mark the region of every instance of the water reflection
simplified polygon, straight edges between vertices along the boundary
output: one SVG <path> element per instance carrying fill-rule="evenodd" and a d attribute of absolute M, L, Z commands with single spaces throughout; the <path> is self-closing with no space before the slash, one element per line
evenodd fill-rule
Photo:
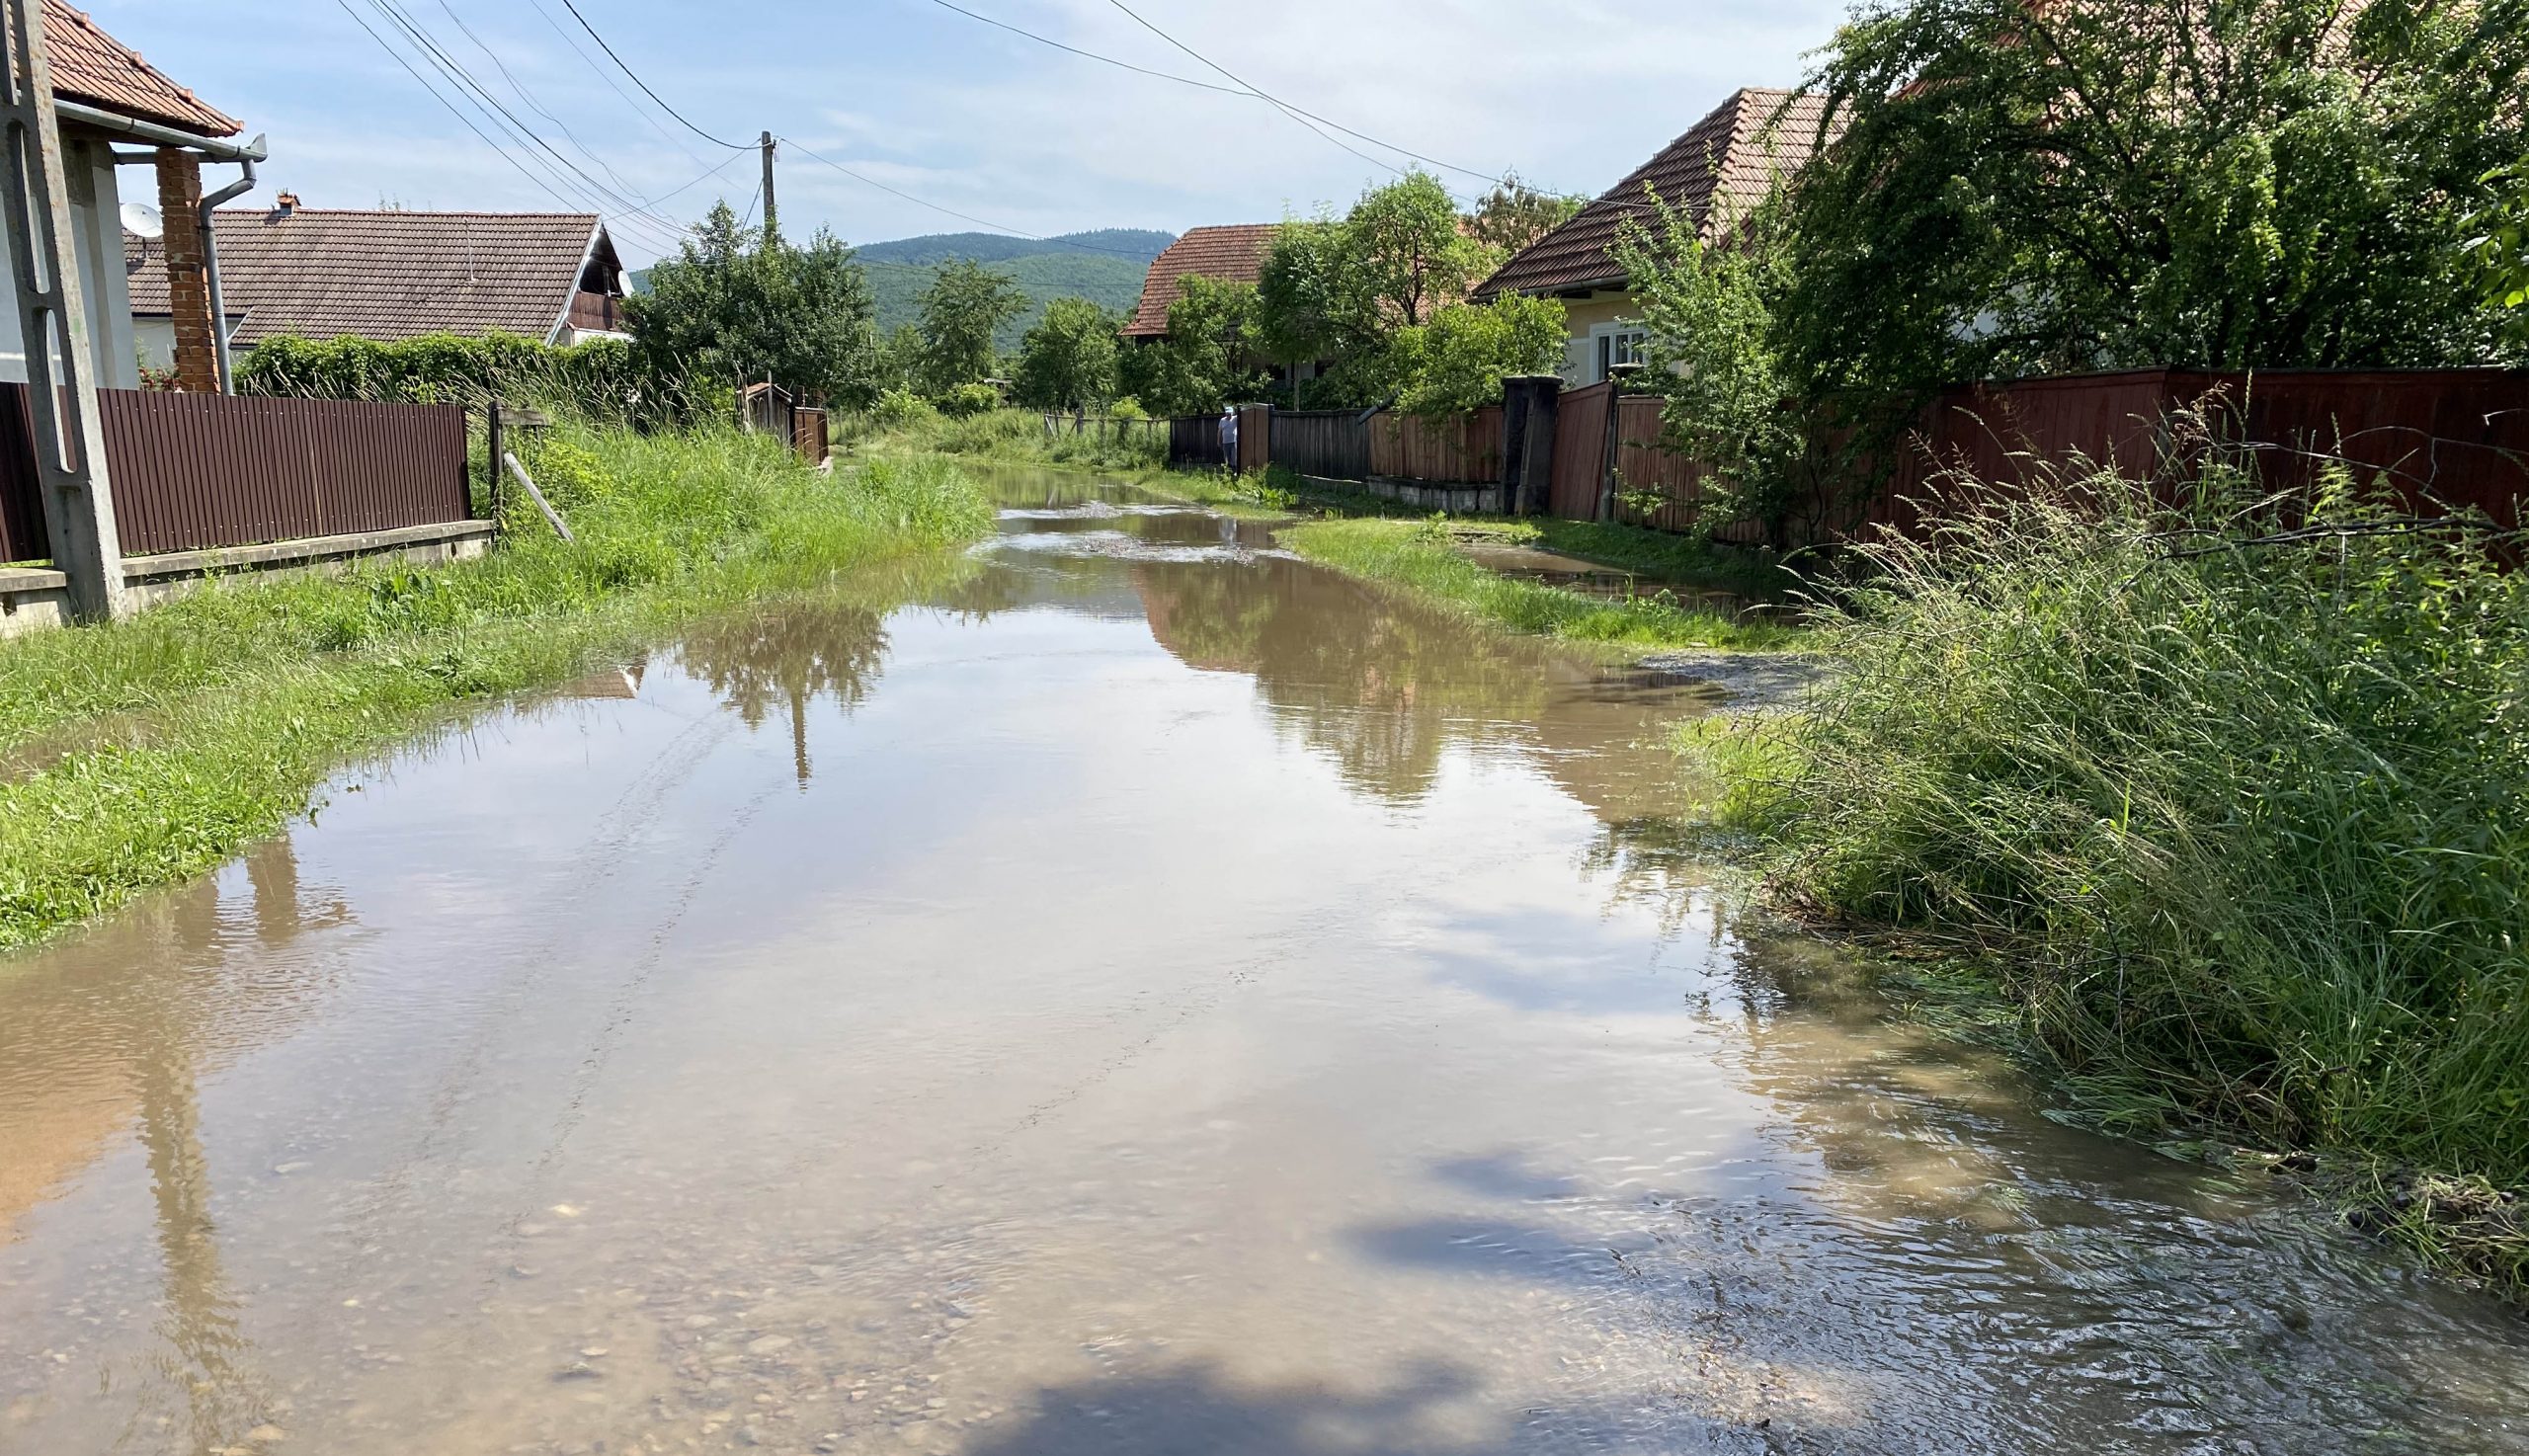
<path fill-rule="evenodd" d="M 2529 1333 L 2498 1308 L 2340 1236 L 2288 1198 L 2054 1124 L 2006 1069 L 1888 1025 L 1842 957 L 1763 924 L 1712 885 L 1657 730 L 1704 701 L 1656 677 L 1488 634 L 1281 556 L 1258 527 L 1046 477 L 1011 477 L 1003 541 L 840 582 L 791 607 L 709 622 L 672 651 L 417 755 L 344 812 L 0 975 L 0 1452 L 462 1452 L 1393 1453 L 1469 1456 L 1596 1451 L 2207 1453 L 2520 1447 Z"/>
<path fill-rule="evenodd" d="M 0 1228 L 16 1240 L 49 1197 L 72 1183 L 130 1130 L 145 1169 L 161 1296 L 152 1326 L 162 1345 L 141 1357 L 146 1397 L 180 1399 L 191 1451 L 211 1452 L 258 1425 L 269 1398 L 239 1326 L 237 1301 L 224 1268 L 211 1173 L 202 1129 L 201 1081 L 299 1025 L 330 988 L 332 968 L 298 953 L 309 934 L 351 927 L 356 918 L 341 894 L 302 887 L 292 844 L 285 837 L 254 846 L 230 873 L 151 896 L 93 934 L 25 966 L 0 972 Z"/>

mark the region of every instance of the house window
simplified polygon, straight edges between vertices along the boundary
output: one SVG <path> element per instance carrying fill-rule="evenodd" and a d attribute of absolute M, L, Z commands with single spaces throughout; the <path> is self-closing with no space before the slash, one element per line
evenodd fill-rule
<path fill-rule="evenodd" d="M 1647 332 L 1637 324 L 1599 325 L 1591 330 L 1595 351 L 1595 364 L 1591 382 L 1599 382 L 1609 377 L 1614 366 L 1624 364 L 1639 364 L 1646 362 Z"/>

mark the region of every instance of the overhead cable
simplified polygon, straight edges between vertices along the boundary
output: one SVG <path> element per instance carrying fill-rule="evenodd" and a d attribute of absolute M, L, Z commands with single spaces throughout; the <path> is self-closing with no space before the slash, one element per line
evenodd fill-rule
<path fill-rule="evenodd" d="M 573 0 L 562 0 L 563 5 L 586 32 L 636 86 L 671 117 L 695 134 L 715 144 L 735 150 L 748 150 L 756 144 L 729 141 L 701 128 L 673 108 L 629 66 L 578 9 Z"/>
<path fill-rule="evenodd" d="M 968 214 L 903 191 L 823 156 L 790 137 L 776 137 L 781 144 L 794 148 L 804 156 L 862 184 L 932 210 L 972 223 L 987 230 L 1033 241 L 1054 242 L 1057 238 L 1030 232 Z M 1146 253 L 1071 241 L 1067 246 L 1083 251 L 1106 253 L 1142 261 L 1149 257 Z"/>

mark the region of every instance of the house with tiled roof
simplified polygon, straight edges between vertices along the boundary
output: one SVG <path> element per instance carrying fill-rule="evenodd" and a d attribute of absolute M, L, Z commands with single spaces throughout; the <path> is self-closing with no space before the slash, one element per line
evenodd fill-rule
<path fill-rule="evenodd" d="M 1585 385 L 1604 380 L 1613 364 L 1638 362 L 1643 332 L 1634 314 L 1630 283 L 1613 251 L 1625 219 L 1649 220 L 1652 196 L 1689 214 L 1706 243 L 1722 238 L 1781 181 L 1807 162 L 1820 146 L 1824 98 L 1767 88 L 1743 88 L 1582 211 L 1517 253 L 1474 291 L 1477 301 L 1511 293 L 1562 299 L 1571 336 L 1564 372 L 1568 382 Z"/>
<path fill-rule="evenodd" d="M 219 209 L 212 218 L 232 347 L 244 351 L 278 335 L 319 339 L 350 335 L 390 342 L 439 332 L 472 337 L 499 332 L 556 344 L 620 335 L 625 273 L 603 219 L 592 213 L 517 213 L 307 208 L 286 193 L 273 208 Z M 165 347 L 170 301 L 156 247 L 138 238 L 124 239 L 131 304 L 144 354 Z"/>
<path fill-rule="evenodd" d="M 190 229 L 199 201 L 202 162 L 250 162 L 263 156 L 261 141 L 237 142 L 242 124 L 163 73 L 63 0 L 41 0 L 41 16 L 71 231 L 66 241 L 86 316 L 96 382 L 107 387 L 131 387 L 139 381 L 122 240 L 126 210 L 121 170 L 147 166 L 156 177 L 136 190 L 155 199 L 169 228 Z M 0 309 L 0 379 L 23 381 L 29 376 L 18 308 Z M 189 229 L 177 241 L 181 253 L 193 234 Z M 202 269 L 193 272 L 199 295 Z"/>
<path fill-rule="evenodd" d="M 1155 340 L 1167 337 L 1168 310 L 1183 295 L 1183 279 L 1191 275 L 1222 283 L 1257 283 L 1279 224 L 1206 225 L 1189 229 L 1151 263 L 1137 307 L 1120 332 L 1126 339 Z"/>

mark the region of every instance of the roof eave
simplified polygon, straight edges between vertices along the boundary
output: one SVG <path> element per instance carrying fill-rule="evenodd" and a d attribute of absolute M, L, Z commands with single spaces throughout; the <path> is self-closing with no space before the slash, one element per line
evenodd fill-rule
<path fill-rule="evenodd" d="M 571 274 L 558 315 L 544 337 L 544 342 L 549 346 L 554 345 L 568 324 L 571 309 L 579 289 L 579 283 L 596 251 L 600 240 L 608 236 L 604 221 L 601 216 L 594 224 Z"/>

